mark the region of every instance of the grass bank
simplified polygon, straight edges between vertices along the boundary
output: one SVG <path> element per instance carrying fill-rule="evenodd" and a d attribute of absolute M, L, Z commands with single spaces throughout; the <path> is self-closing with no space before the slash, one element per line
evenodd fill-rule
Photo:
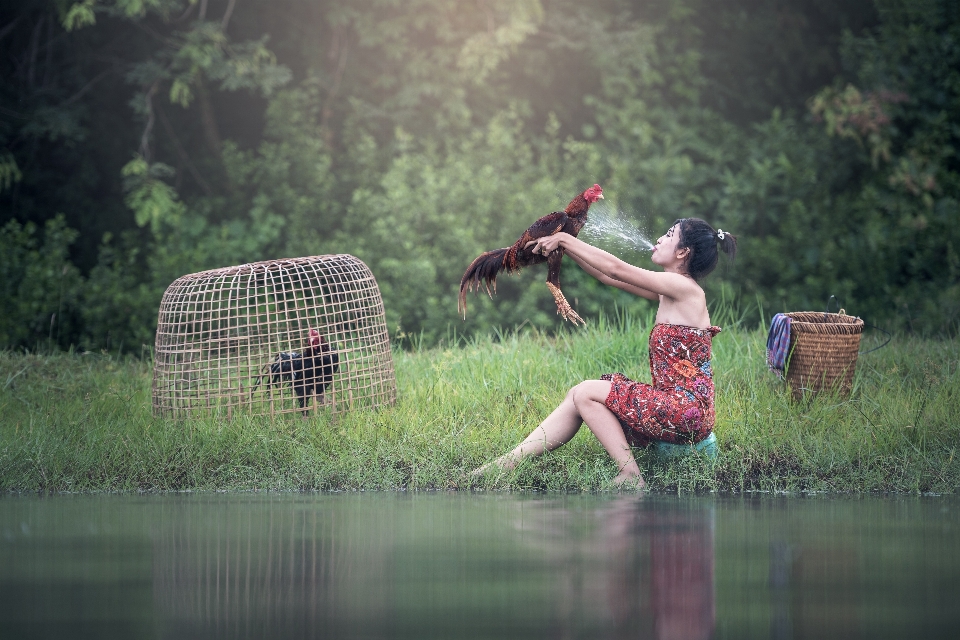
<path fill-rule="evenodd" d="M 94 354 L 0 354 L 0 489 L 7 491 L 84 491 L 414 489 L 471 487 L 468 471 L 513 446 L 556 406 L 571 385 L 604 372 L 618 371 L 648 381 L 646 340 L 650 321 L 626 316 L 614 321 L 600 320 L 552 339 L 534 332 L 478 339 L 449 348 L 394 352 L 400 399 L 395 407 L 331 417 L 322 413 L 307 420 L 254 418 L 173 420 L 154 418 L 151 413 L 151 363 Z M 785 388 L 764 366 L 765 332 L 729 327 L 714 340 L 719 458 L 714 462 L 693 458 L 664 463 L 641 451 L 637 458 L 653 491 L 956 492 L 960 482 L 960 345 L 956 342 L 897 337 L 887 347 L 860 357 L 853 393 L 849 398 L 821 397 L 802 403 L 792 402 Z M 591 433 L 584 429 L 568 446 L 507 473 L 488 476 L 478 486 L 490 489 L 607 490 L 616 470 Z"/>

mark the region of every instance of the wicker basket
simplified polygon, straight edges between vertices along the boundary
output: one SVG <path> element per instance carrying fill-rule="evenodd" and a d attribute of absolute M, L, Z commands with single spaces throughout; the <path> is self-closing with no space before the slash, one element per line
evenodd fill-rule
<path fill-rule="evenodd" d="M 846 315 L 842 309 L 838 314 L 819 312 L 796 312 L 784 314 L 791 318 L 791 346 L 786 368 L 786 379 L 796 400 L 806 394 L 815 394 L 826 389 L 848 394 L 851 388 L 864 324 L 860 318 Z"/>

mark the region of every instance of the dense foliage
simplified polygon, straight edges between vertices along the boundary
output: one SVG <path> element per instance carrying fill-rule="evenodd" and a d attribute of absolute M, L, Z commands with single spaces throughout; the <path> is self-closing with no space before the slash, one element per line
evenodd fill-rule
<path fill-rule="evenodd" d="M 649 0 L 475 0 L 314 0 L 21 0 L 0 7 L 0 346 L 81 345 L 86 348 L 134 349 L 151 342 L 160 295 L 180 274 L 218 266 L 295 255 L 350 252 L 370 265 L 383 291 L 391 333 L 433 342 L 448 335 L 530 323 L 546 329 L 559 324 L 539 270 L 503 280 L 495 302 L 472 297 L 466 321 L 456 315 L 456 290 L 465 267 L 480 251 L 507 245 L 536 217 L 564 205 L 575 192 L 598 181 L 608 198 L 596 214 L 627 219 L 655 237 L 677 217 L 698 216 L 740 236 L 739 262 L 708 279 L 713 294 L 770 312 L 821 308 L 835 294 L 849 311 L 892 329 L 955 333 L 960 317 L 960 126 L 960 9 L 951 0 Z M 632 302 L 574 269 L 564 269 L 564 289 L 584 317 Z M 649 265 L 645 255 L 610 244 L 627 259 Z"/>

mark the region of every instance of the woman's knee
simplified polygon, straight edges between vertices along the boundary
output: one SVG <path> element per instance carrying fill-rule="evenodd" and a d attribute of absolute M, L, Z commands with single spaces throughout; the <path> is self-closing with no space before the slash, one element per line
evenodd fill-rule
<path fill-rule="evenodd" d="M 610 391 L 611 385 L 610 381 L 600 380 L 586 380 L 573 387 L 568 393 L 568 397 L 579 407 L 589 402 L 596 402 L 604 404 Z"/>

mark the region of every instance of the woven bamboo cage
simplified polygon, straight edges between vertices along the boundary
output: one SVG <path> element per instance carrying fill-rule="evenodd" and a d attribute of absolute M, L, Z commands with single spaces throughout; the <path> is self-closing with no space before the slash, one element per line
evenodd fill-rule
<path fill-rule="evenodd" d="M 846 394 L 851 391 L 864 323 L 862 319 L 848 315 L 841 309 L 839 314 L 818 312 L 796 312 L 784 314 L 791 318 L 790 332 L 791 346 L 786 368 L 786 380 L 791 388 L 793 396 L 798 399 L 805 394 L 815 394 L 827 389 Z"/>
<path fill-rule="evenodd" d="M 153 384 L 153 408 L 156 415 L 184 417 L 200 413 L 230 417 L 238 411 L 253 415 L 304 414 L 321 408 L 332 412 L 394 404 L 396 397 L 396 381 L 381 295 L 373 274 L 363 262 L 350 255 L 328 255 L 252 263 L 187 275 L 174 281 L 164 293 L 159 311 Z M 316 330 L 325 345 L 322 355 L 311 347 L 311 330 Z"/>

